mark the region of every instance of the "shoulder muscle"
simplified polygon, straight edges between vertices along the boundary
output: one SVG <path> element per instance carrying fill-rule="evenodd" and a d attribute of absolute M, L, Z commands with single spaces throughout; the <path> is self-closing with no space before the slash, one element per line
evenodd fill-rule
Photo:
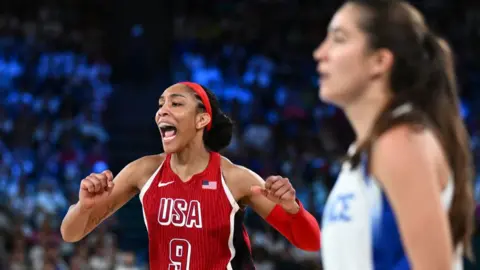
<path fill-rule="evenodd" d="M 127 165 L 124 169 L 130 177 L 128 178 L 132 181 L 132 185 L 136 186 L 138 190 L 142 190 L 141 189 L 145 183 L 164 161 L 166 156 L 165 154 L 160 154 L 156 155 L 150 155 L 142 157 L 134 161 Z"/>
<path fill-rule="evenodd" d="M 250 193 L 250 189 L 252 185 L 263 185 L 263 179 L 254 172 L 247 168 L 242 166 L 236 165 L 226 158 L 222 157 L 221 164 L 222 171 L 227 185 L 231 191 L 237 201 L 241 200 Z"/>
<path fill-rule="evenodd" d="M 234 164 L 225 158 L 222 161 L 222 169 L 224 173 L 226 182 L 232 193 L 237 200 L 241 200 L 243 204 L 250 206 L 253 210 L 263 218 L 266 218 L 271 211 L 275 207 L 275 203 L 269 200 L 262 195 L 256 195 L 252 194 L 251 187 L 254 186 L 264 186 L 265 182 L 260 176 L 251 170 L 245 167 Z"/>

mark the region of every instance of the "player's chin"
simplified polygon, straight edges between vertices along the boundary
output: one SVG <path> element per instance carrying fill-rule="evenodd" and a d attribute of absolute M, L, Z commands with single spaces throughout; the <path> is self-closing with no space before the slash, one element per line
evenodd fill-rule
<path fill-rule="evenodd" d="M 179 151 L 179 147 L 176 147 L 172 145 L 166 144 L 164 143 L 163 145 L 164 153 L 169 154 L 175 153 Z"/>
<path fill-rule="evenodd" d="M 319 88 L 319 96 L 321 100 L 325 102 L 330 102 L 333 98 L 334 100 L 335 93 L 332 92 L 332 88 L 327 86 L 328 85 L 322 84 L 321 84 Z"/>
<path fill-rule="evenodd" d="M 162 143 L 164 151 L 164 152 L 168 154 L 178 152 L 180 148 L 180 147 L 179 143 L 175 140 L 175 138 L 169 140 L 167 139 L 162 138 Z"/>
<path fill-rule="evenodd" d="M 335 87 L 331 87 L 327 85 L 321 85 L 319 91 L 319 99 L 325 103 L 336 105 L 339 106 L 344 102 L 342 102 L 343 96 L 340 92 L 341 92 L 341 89 L 336 89 Z"/>

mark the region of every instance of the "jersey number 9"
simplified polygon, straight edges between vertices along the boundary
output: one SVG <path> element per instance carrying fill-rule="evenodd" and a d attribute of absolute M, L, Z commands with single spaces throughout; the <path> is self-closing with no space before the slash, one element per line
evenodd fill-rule
<path fill-rule="evenodd" d="M 187 240 L 183 239 L 177 239 L 175 238 L 170 241 L 169 246 L 169 257 L 170 259 L 169 270 L 190 270 L 191 245 Z"/>

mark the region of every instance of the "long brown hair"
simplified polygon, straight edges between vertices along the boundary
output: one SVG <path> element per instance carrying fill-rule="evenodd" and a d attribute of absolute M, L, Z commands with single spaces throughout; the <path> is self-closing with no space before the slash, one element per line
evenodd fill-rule
<path fill-rule="evenodd" d="M 382 111 L 374 124 L 369 138 L 360 145 L 351 160 L 355 167 L 359 164 L 361 153 L 369 153 L 373 142 L 386 131 L 399 124 L 407 124 L 413 127 L 428 128 L 436 134 L 443 148 L 454 176 L 454 183 L 455 189 L 449 215 L 450 226 L 453 240 L 455 246 L 462 243 L 469 258 L 473 258 L 470 241 L 474 230 L 474 212 L 475 204 L 473 196 L 473 164 L 469 144 L 469 136 L 460 114 L 458 93 L 452 53 L 448 43 L 428 29 L 420 12 L 404 1 L 386 0 L 351 0 L 347 2 L 357 4 L 365 14 L 359 23 L 361 28 L 368 36 L 370 49 L 386 48 L 394 54 L 394 63 L 391 71 L 390 86 L 393 92 L 393 99 Z M 412 108 L 402 114 L 396 114 L 394 110 L 403 104 L 407 104 Z"/>

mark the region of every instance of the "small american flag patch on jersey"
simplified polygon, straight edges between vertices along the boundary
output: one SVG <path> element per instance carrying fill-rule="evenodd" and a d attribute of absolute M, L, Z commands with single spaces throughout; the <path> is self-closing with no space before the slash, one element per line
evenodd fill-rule
<path fill-rule="evenodd" d="M 215 190 L 217 189 L 217 183 L 218 182 L 214 181 L 203 180 L 202 185 L 202 189 L 206 189 Z"/>

